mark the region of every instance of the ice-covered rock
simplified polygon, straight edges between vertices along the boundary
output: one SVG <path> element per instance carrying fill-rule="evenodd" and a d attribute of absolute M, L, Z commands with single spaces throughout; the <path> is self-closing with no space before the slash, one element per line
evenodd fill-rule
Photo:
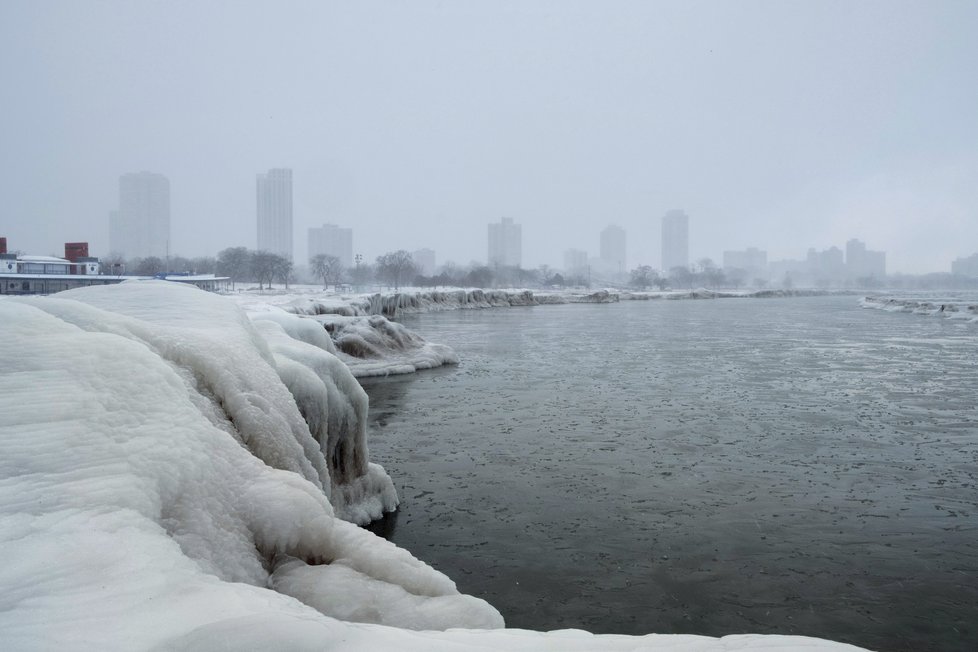
<path fill-rule="evenodd" d="M 429 369 L 448 364 L 457 364 L 459 360 L 454 351 L 448 346 L 428 342 L 401 324 L 380 315 L 350 317 L 332 314 L 325 314 L 309 319 L 329 333 L 338 351 L 337 355 L 346 363 L 355 377 L 363 377 L 410 373 L 423 369 Z"/>

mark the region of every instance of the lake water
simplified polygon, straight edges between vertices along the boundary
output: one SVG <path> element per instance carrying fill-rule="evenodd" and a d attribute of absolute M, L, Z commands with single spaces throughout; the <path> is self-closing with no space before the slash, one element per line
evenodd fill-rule
<path fill-rule="evenodd" d="M 633 302 L 451 312 L 406 317 L 402 321 L 429 340 L 451 345 L 462 359 L 460 366 L 365 382 L 371 401 L 371 456 L 391 473 L 403 502 L 397 514 L 375 528 L 453 578 L 462 591 L 485 598 L 503 612 L 508 626 L 541 629 L 576 627 L 602 633 L 791 633 L 823 637 L 885 650 L 978 650 L 978 327 L 944 319 L 860 309 L 854 297 Z"/>

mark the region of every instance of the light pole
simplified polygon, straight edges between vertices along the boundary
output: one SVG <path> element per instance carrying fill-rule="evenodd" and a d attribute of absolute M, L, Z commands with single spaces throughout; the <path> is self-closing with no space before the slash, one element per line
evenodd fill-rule
<path fill-rule="evenodd" d="M 360 265 L 363 259 L 362 254 L 358 253 L 354 256 L 356 267 L 355 275 L 356 273 L 356 290 L 358 293 L 361 292 L 360 285 L 361 281 L 360 270 Z"/>

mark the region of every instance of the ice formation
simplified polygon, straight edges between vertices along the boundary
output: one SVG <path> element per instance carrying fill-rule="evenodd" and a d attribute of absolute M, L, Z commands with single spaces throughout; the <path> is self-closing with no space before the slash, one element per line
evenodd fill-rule
<path fill-rule="evenodd" d="M 890 312 L 901 312 L 963 320 L 978 323 L 978 303 L 968 301 L 957 298 L 900 298 L 878 297 L 864 297 L 859 304 L 865 308 L 882 310 Z"/>
<path fill-rule="evenodd" d="M 330 499 L 366 466 L 369 482 L 338 504 L 341 512 L 371 492 L 388 492 L 387 482 L 371 475 L 365 447 L 360 449 L 363 404 L 349 373 L 330 356 L 330 343 L 297 317 L 251 321 L 231 302 L 192 288 L 157 281 L 73 290 L 51 298 L 0 298 L 0 360 L 0 541 L 5 559 L 0 571 L 0 638 L 5 649 L 141 650 L 145 649 L 446 650 L 844 650 L 849 646 L 800 637 L 597 636 L 577 631 L 542 633 L 501 629 L 502 617 L 483 600 L 459 594 L 451 580 L 385 540 L 335 516 Z"/>
<path fill-rule="evenodd" d="M 380 315 L 350 317 L 332 314 L 327 314 L 304 320 L 318 325 L 320 329 L 329 333 L 338 351 L 337 355 L 347 364 L 354 376 L 361 377 L 409 373 L 422 369 L 429 369 L 448 364 L 458 364 L 458 357 L 450 347 L 428 342 L 399 323 L 393 322 Z"/>

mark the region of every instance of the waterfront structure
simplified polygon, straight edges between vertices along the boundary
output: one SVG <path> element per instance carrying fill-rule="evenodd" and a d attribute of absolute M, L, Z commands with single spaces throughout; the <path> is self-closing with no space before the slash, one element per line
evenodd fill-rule
<path fill-rule="evenodd" d="M 603 269 L 611 273 L 620 275 L 626 273 L 626 231 L 617 225 L 610 225 L 600 232 L 600 250 L 599 257 L 602 262 Z"/>
<path fill-rule="evenodd" d="M 429 277 L 435 275 L 436 261 L 436 256 L 434 250 L 427 248 L 422 248 L 411 253 L 412 259 L 418 270 L 419 274 Z"/>
<path fill-rule="evenodd" d="M 88 257 L 88 242 L 65 242 L 65 258 L 7 253 L 5 238 L 0 238 L 0 295 L 13 294 L 50 294 L 78 287 L 114 284 L 130 279 L 144 280 L 151 277 L 141 277 L 106 274 L 98 257 Z M 177 275 L 167 274 L 156 278 L 192 284 L 203 289 L 214 291 L 228 289 L 230 278 L 211 275 Z"/>
<path fill-rule="evenodd" d="M 109 220 L 110 250 L 129 259 L 151 257 L 168 257 L 170 245 L 170 182 L 163 174 L 144 172 L 123 174 L 119 179 L 119 198 L 118 209 L 111 212 Z"/>
<path fill-rule="evenodd" d="M 675 209 L 667 212 L 662 219 L 661 258 L 663 272 L 667 273 L 675 267 L 689 267 L 689 217 L 681 210 Z"/>
<path fill-rule="evenodd" d="M 520 267 L 522 262 L 522 242 L 521 225 L 514 223 L 513 219 L 505 217 L 498 223 L 489 223 L 488 228 L 488 265 L 499 267 Z"/>
<path fill-rule="evenodd" d="M 346 228 L 331 224 L 325 224 L 320 228 L 309 228 L 308 233 L 308 260 L 312 260 L 316 256 L 322 254 L 336 257 L 344 268 L 349 269 L 353 264 L 353 237 L 352 228 Z"/>
<path fill-rule="evenodd" d="M 952 274 L 956 275 L 972 277 L 978 277 L 978 253 L 976 253 L 964 258 L 959 258 L 952 262 L 951 267 Z"/>
<path fill-rule="evenodd" d="M 266 173 L 257 175 L 256 193 L 257 205 L 257 249 L 283 256 L 289 260 L 293 260 L 293 207 L 292 170 L 284 168 L 271 169 Z"/>
<path fill-rule="evenodd" d="M 881 280 L 885 277 L 885 252 L 867 250 L 865 243 L 857 239 L 850 239 L 846 244 L 846 250 L 845 261 L 847 274 L 849 279 L 874 278 Z"/>

